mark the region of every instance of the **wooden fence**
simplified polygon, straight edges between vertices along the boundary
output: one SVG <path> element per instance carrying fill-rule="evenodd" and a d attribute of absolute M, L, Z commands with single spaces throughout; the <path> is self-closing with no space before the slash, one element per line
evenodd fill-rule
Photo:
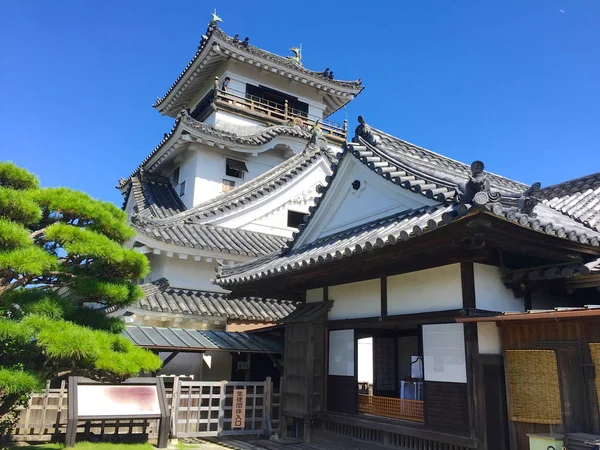
<path fill-rule="evenodd" d="M 279 429 L 280 393 L 275 390 L 269 377 L 263 382 L 195 382 L 177 377 L 165 377 L 165 390 L 171 418 L 171 435 L 175 437 L 192 436 L 211 436 L 231 434 L 257 434 L 274 432 Z M 64 439 L 67 425 L 68 391 L 66 381 L 62 381 L 58 387 L 52 387 L 48 381 L 44 391 L 32 395 L 27 407 L 22 409 L 19 420 L 8 439 L 16 441 L 37 441 L 44 442 Z M 158 420 L 138 420 L 127 420 L 81 421 L 78 425 L 77 433 L 86 436 L 100 436 L 104 439 L 119 438 L 142 434 L 151 439 L 156 438 L 158 433 Z M 242 430 L 231 430 L 232 388 L 245 388 L 247 392 L 246 407 L 246 427 Z M 207 401 L 214 404 L 210 407 L 212 416 L 216 415 L 221 417 L 221 426 L 212 426 L 210 434 L 202 433 L 205 421 Z M 218 392 L 219 403 L 215 404 L 211 393 Z M 221 386 L 226 386 L 223 390 L 225 401 L 220 401 Z M 203 385 L 202 389 L 198 389 L 198 384 Z"/>
<path fill-rule="evenodd" d="M 423 401 L 402 399 L 359 394 L 359 398 L 358 409 L 359 413 L 394 418 L 424 422 L 424 412 Z"/>

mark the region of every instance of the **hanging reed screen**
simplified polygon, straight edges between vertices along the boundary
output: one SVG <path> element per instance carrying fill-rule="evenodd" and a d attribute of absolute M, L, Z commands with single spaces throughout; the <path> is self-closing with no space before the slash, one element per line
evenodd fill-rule
<path fill-rule="evenodd" d="M 505 352 L 505 359 L 508 394 L 509 412 L 510 420 L 517 422 L 522 422 L 542 424 L 562 424 L 562 414 L 556 353 L 551 350 L 510 350 Z"/>

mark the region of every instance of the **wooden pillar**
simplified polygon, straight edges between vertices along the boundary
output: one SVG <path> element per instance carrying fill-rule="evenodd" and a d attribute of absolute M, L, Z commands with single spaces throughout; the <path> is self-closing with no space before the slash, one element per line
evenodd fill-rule
<path fill-rule="evenodd" d="M 216 101 L 218 97 L 219 85 L 219 77 L 217 76 L 215 76 L 214 83 L 214 91 L 213 96 L 214 94 L 214 100 Z"/>
<path fill-rule="evenodd" d="M 381 293 L 380 291 L 381 297 L 381 305 L 380 316 L 382 317 L 387 316 L 387 306 L 388 308 L 387 301 L 387 277 L 382 277 L 381 280 L 381 287 L 380 285 Z"/>
<path fill-rule="evenodd" d="M 264 382 L 263 399 L 263 413 L 262 430 L 265 435 L 270 436 L 272 431 L 272 405 L 273 387 L 271 377 L 267 377 Z"/>
<path fill-rule="evenodd" d="M 484 450 L 487 448 L 486 435 L 485 395 L 483 379 L 483 372 L 478 347 L 478 342 L 477 323 L 464 323 L 464 330 L 467 374 L 467 388 L 469 404 L 469 415 L 470 433 L 472 437 L 477 439 L 477 449 Z M 476 305 L 474 266 L 472 262 L 461 262 L 461 279 L 463 303 L 463 309 L 474 309 Z"/>
<path fill-rule="evenodd" d="M 284 102 L 284 118 L 287 122 L 288 119 L 289 103 L 287 99 Z"/>

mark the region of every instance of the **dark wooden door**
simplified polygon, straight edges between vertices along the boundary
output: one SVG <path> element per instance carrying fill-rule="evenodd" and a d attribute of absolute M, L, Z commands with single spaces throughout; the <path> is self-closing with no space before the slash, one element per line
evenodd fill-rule
<path fill-rule="evenodd" d="M 560 382 L 564 424 L 566 432 L 588 432 L 590 428 L 590 423 L 587 405 L 587 392 L 584 374 L 584 368 L 580 343 L 568 343 L 570 344 L 557 345 L 556 349 L 559 377 Z"/>
<path fill-rule="evenodd" d="M 481 355 L 484 388 L 485 406 L 485 422 L 486 430 L 487 450 L 504 450 L 509 448 L 508 429 L 508 420 L 503 359 L 501 355 Z"/>

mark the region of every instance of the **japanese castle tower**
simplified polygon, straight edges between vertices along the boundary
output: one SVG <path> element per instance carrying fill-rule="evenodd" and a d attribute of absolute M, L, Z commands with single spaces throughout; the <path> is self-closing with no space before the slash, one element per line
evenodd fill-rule
<path fill-rule="evenodd" d="M 239 331 L 272 325 L 295 309 L 295 302 L 249 297 L 230 299 L 227 291 L 212 282 L 218 267 L 246 261 L 278 250 L 289 240 L 307 215 L 319 188 L 331 172 L 331 165 L 347 138 L 347 124 L 337 124 L 326 120 L 329 116 L 352 100 L 363 88 L 360 81 L 338 81 L 329 70 L 314 72 L 302 66 L 301 49 L 292 47 L 295 56 L 282 57 L 253 46 L 245 39 L 227 36 L 217 24 L 222 21 L 215 13 L 195 55 L 165 94 L 154 105 L 158 112 L 176 119 L 172 129 L 129 176 L 120 180 L 118 186 L 124 197 L 124 208 L 138 234 L 130 244 L 150 260 L 151 272 L 143 282 L 145 297 L 136 304 L 114 313 L 125 318 L 129 324 L 193 329 Z M 227 379 L 231 373 L 231 356 L 227 353 L 216 354 L 194 362 L 181 354 L 164 366 L 163 372 L 193 374 L 197 379 L 210 380 Z"/>

